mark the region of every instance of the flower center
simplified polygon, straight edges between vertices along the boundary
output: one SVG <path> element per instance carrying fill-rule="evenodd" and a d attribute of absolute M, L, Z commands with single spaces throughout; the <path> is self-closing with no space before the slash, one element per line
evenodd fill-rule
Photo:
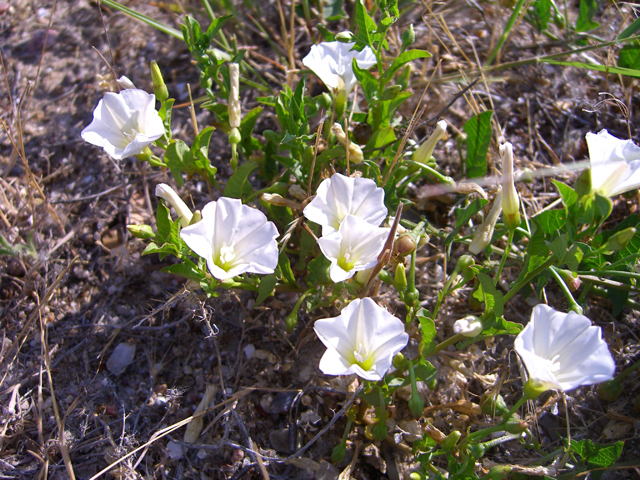
<path fill-rule="evenodd" d="M 355 259 L 353 253 L 348 248 L 344 253 L 341 258 L 338 259 L 338 264 L 344 271 L 348 271 L 352 270 L 355 264 Z"/>
<path fill-rule="evenodd" d="M 232 266 L 233 261 L 236 257 L 235 251 L 233 246 L 224 246 L 219 250 L 218 258 L 214 260 L 214 264 L 226 271 L 228 271 Z"/>
<path fill-rule="evenodd" d="M 371 356 L 370 356 L 365 347 L 362 343 L 359 342 L 358 349 L 353 352 L 355 362 L 354 363 L 360 366 L 363 370 L 368 371 L 373 365 L 375 359 Z"/>

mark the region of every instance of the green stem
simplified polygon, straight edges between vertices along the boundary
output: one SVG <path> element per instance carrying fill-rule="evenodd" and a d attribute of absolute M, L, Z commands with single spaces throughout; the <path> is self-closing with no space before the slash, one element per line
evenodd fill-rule
<path fill-rule="evenodd" d="M 623 380 L 640 367 L 640 360 L 639 360 L 635 362 L 635 363 L 628 367 L 622 372 L 615 377 L 612 381 L 612 382 L 621 383 Z"/>
<path fill-rule="evenodd" d="M 465 440 L 465 444 L 484 437 L 492 433 L 503 430 L 506 423 L 521 406 L 527 401 L 527 397 L 523 396 L 509 411 L 503 418 L 500 424 L 484 429 L 475 432 L 468 435 Z"/>
<path fill-rule="evenodd" d="M 517 439 L 521 438 L 523 434 L 507 434 L 503 436 L 480 444 L 486 448 L 484 449 L 489 449 L 506 442 Z"/>
<path fill-rule="evenodd" d="M 581 315 L 583 314 L 583 310 L 581 306 L 577 303 L 568 287 L 558 272 L 556 266 L 550 266 L 549 270 L 563 292 L 566 298 L 569 305 L 569 309 Z"/>
<path fill-rule="evenodd" d="M 454 344 L 459 341 L 464 340 L 466 337 L 462 334 L 457 334 L 438 344 L 429 354 L 432 355 Z"/>
<path fill-rule="evenodd" d="M 516 294 L 516 293 L 533 279 L 554 263 L 555 259 L 554 257 L 551 257 L 541 265 L 531 272 L 524 278 L 520 281 L 511 287 L 510 291 L 505 294 L 503 298 L 504 303 L 505 303 Z"/>
<path fill-rule="evenodd" d="M 498 268 L 498 270 L 494 279 L 494 285 L 497 285 L 499 280 L 507 258 L 510 252 L 513 241 L 515 230 L 510 228 L 508 235 L 508 240 Z"/>
<path fill-rule="evenodd" d="M 497 44 L 485 63 L 486 66 L 489 66 L 497 56 L 507 39 L 518 18 L 526 0 L 519 0 L 515 7 L 511 15 Z"/>
<path fill-rule="evenodd" d="M 618 271 L 602 270 L 593 270 L 591 271 L 578 271 L 577 274 L 580 275 L 589 275 L 610 276 L 614 276 L 626 278 L 640 279 L 640 274 L 633 272 Z"/>
<path fill-rule="evenodd" d="M 184 38 L 181 32 L 134 10 L 128 8 L 113 0 L 99 0 L 104 4 L 122 12 L 137 20 L 147 24 L 162 32 L 172 36 L 183 41 Z"/>

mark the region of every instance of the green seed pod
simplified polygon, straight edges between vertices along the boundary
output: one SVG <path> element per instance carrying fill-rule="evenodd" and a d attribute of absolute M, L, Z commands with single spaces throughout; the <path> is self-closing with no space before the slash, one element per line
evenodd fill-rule
<path fill-rule="evenodd" d="M 333 102 L 331 95 L 326 92 L 323 92 L 322 94 L 315 98 L 317 99 L 317 104 L 321 107 L 326 109 L 330 109 Z"/>
<path fill-rule="evenodd" d="M 512 467 L 505 465 L 496 465 L 491 468 L 489 472 L 485 478 L 488 480 L 501 480 L 507 477 L 512 471 Z"/>
<path fill-rule="evenodd" d="M 237 145 L 240 143 L 241 139 L 241 135 L 238 128 L 233 128 L 230 132 L 228 137 L 231 145 Z"/>
<path fill-rule="evenodd" d="M 394 368 L 400 371 L 405 371 L 407 368 L 407 361 L 403 354 L 399 353 L 394 356 L 392 363 Z"/>
<path fill-rule="evenodd" d="M 416 248 L 416 242 L 411 234 L 403 234 L 398 238 L 394 244 L 394 249 L 395 253 L 403 257 L 408 255 L 414 252 Z"/>
<path fill-rule="evenodd" d="M 424 408 L 424 401 L 420 396 L 417 391 L 414 390 L 410 399 L 408 403 L 410 409 L 412 413 L 416 418 L 420 418 L 422 416 L 422 412 Z"/>
<path fill-rule="evenodd" d="M 528 429 L 528 423 L 514 416 L 514 417 L 509 418 L 505 425 L 505 431 L 514 434 L 518 434 L 523 432 Z"/>
<path fill-rule="evenodd" d="M 473 458 L 477 460 L 483 457 L 486 449 L 484 445 L 480 444 L 471 444 L 468 448 L 470 454 L 471 454 Z"/>

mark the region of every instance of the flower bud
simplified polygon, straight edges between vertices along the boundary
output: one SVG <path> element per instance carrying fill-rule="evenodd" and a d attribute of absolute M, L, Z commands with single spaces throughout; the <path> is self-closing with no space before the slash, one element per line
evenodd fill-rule
<path fill-rule="evenodd" d="M 424 402 L 418 393 L 417 390 L 412 388 L 413 392 L 408 403 L 410 410 L 416 418 L 420 418 L 424 409 Z"/>
<path fill-rule="evenodd" d="M 392 363 L 394 368 L 400 371 L 405 371 L 407 368 L 407 361 L 403 354 L 401 353 L 397 353 L 393 358 L 393 359 Z"/>
<path fill-rule="evenodd" d="M 524 432 L 528 429 L 528 423 L 525 421 L 515 416 L 508 419 L 503 429 L 509 433 L 516 434 Z"/>
<path fill-rule="evenodd" d="M 620 396 L 622 392 L 622 384 L 614 379 L 601 384 L 598 387 L 597 395 L 601 399 L 608 402 L 613 402 L 617 400 Z"/>
<path fill-rule="evenodd" d="M 145 147 L 145 148 L 141 153 L 136 155 L 137 158 L 141 161 L 146 161 L 151 163 L 152 161 L 153 154 L 150 148 L 149 147 Z"/>
<path fill-rule="evenodd" d="M 487 247 L 491 242 L 495 226 L 502 209 L 502 191 L 500 191 L 496 197 L 493 205 L 489 214 L 475 232 L 473 239 L 469 247 L 470 252 L 477 255 Z"/>
<path fill-rule="evenodd" d="M 165 200 L 169 205 L 173 207 L 180 220 L 180 223 L 183 228 L 188 226 L 190 224 L 193 214 L 183 201 L 171 187 L 163 183 L 156 185 L 155 195 Z"/>
<path fill-rule="evenodd" d="M 395 253 L 403 257 L 409 255 L 415 251 L 416 247 L 416 242 L 411 234 L 403 234 L 395 241 L 394 245 L 394 249 Z"/>
<path fill-rule="evenodd" d="M 503 416 L 508 413 L 509 409 L 506 404 L 503 397 L 498 394 L 492 394 L 489 392 L 482 395 L 480 399 L 480 405 L 482 412 L 488 415 L 492 415 Z"/>
<path fill-rule="evenodd" d="M 615 252 L 619 251 L 625 248 L 629 243 L 636 233 L 636 227 L 629 227 L 625 229 L 616 233 L 610 237 L 607 243 L 608 249 Z"/>
<path fill-rule="evenodd" d="M 123 89 L 136 89 L 136 88 L 133 82 L 127 77 L 123 75 L 118 79 L 117 80 L 118 85 Z"/>
<path fill-rule="evenodd" d="M 482 321 L 473 315 L 468 316 L 463 318 L 456 321 L 453 326 L 453 330 L 455 334 L 461 334 L 466 337 L 471 338 L 475 337 L 481 333 L 483 329 Z"/>
<path fill-rule="evenodd" d="M 342 127 L 339 123 L 334 123 L 332 130 L 337 139 L 340 144 L 349 149 L 349 159 L 350 163 L 357 164 L 362 163 L 364 159 L 362 151 L 359 145 L 354 142 L 350 142 L 347 137 L 347 136 Z"/>
<path fill-rule="evenodd" d="M 459 270 L 462 274 L 465 283 L 475 278 L 476 272 L 470 268 L 475 265 L 474 259 L 471 255 L 465 254 L 460 257 L 456 265 L 456 270 Z"/>
<path fill-rule="evenodd" d="M 443 138 L 447 129 L 447 125 L 446 121 L 442 120 L 436 124 L 436 127 L 430 136 L 412 155 L 412 160 L 416 162 L 426 164 L 430 159 L 436 146 L 437 142 Z"/>
<path fill-rule="evenodd" d="M 469 454 L 476 460 L 477 460 L 483 457 L 485 453 L 486 448 L 484 445 L 480 444 L 471 444 L 468 448 Z"/>
<path fill-rule="evenodd" d="M 332 96 L 327 93 L 328 92 L 323 92 L 318 98 L 318 105 L 326 109 L 330 108 L 333 102 Z"/>
<path fill-rule="evenodd" d="M 146 239 L 154 237 L 154 233 L 152 229 L 149 225 L 127 225 L 127 230 L 136 237 L 142 239 Z"/>
<path fill-rule="evenodd" d="M 150 67 L 152 79 L 154 93 L 157 99 L 161 102 L 166 101 L 169 97 L 168 90 L 163 79 L 161 72 L 158 65 L 156 61 L 150 61 Z"/>
<path fill-rule="evenodd" d="M 238 128 L 241 123 L 241 108 L 239 94 L 239 65 L 236 63 L 229 63 L 229 69 L 230 85 L 228 103 L 229 125 L 231 129 Z"/>
<path fill-rule="evenodd" d="M 409 480 L 425 480 L 428 478 L 423 474 L 422 473 L 415 471 L 417 472 L 411 472 L 409 475 Z"/>
<path fill-rule="evenodd" d="M 447 435 L 441 443 L 441 447 L 444 451 L 449 453 L 453 451 L 458 442 L 461 437 L 461 432 L 457 430 L 453 430 L 449 435 Z"/>
<path fill-rule="evenodd" d="M 520 224 L 520 216 L 519 212 L 520 206 L 519 197 L 515 185 L 513 167 L 514 162 L 512 144 L 508 142 L 500 146 L 500 152 L 503 164 L 503 181 L 502 186 L 503 190 L 502 201 L 503 216 L 506 226 L 511 230 L 515 230 Z"/>
<path fill-rule="evenodd" d="M 405 265 L 402 263 L 397 263 L 395 271 L 395 275 L 393 285 L 396 289 L 399 292 L 403 291 L 407 286 L 407 281 L 405 269 Z"/>
<path fill-rule="evenodd" d="M 580 287 L 581 281 L 577 274 L 569 270 L 563 269 L 557 269 L 557 272 L 566 284 L 570 291 L 576 291 Z"/>
<path fill-rule="evenodd" d="M 404 50 L 413 44 L 415 40 L 415 33 L 413 24 L 410 24 L 404 31 L 402 34 L 402 50 Z"/>
<path fill-rule="evenodd" d="M 354 35 L 352 32 L 348 31 L 338 33 L 335 37 L 335 40 L 342 43 L 350 43 L 354 42 Z"/>

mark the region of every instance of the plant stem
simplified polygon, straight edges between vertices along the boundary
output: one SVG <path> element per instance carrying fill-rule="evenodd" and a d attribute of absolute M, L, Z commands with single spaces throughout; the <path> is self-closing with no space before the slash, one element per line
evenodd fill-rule
<path fill-rule="evenodd" d="M 498 54 L 509 36 L 512 29 L 515 24 L 526 1 L 527 0 L 519 0 L 515 7 L 505 26 L 504 30 L 497 44 L 494 49 L 489 56 L 485 64 L 487 67 L 491 64 Z"/>
<path fill-rule="evenodd" d="M 508 240 L 502 257 L 499 265 L 498 270 L 494 279 L 494 285 L 497 285 L 499 280 L 507 258 L 510 252 L 513 241 L 515 230 L 510 228 L 508 235 Z"/>
<path fill-rule="evenodd" d="M 550 266 L 549 269 L 552 275 L 560 287 L 564 294 L 567 300 L 569 305 L 569 309 L 581 315 L 583 314 L 583 310 L 581 306 L 577 303 L 568 287 L 558 272 L 556 266 Z"/>
<path fill-rule="evenodd" d="M 551 257 L 541 265 L 531 272 L 524 278 L 516 284 L 512 286 L 510 290 L 504 295 L 503 300 L 505 304 L 510 298 L 511 298 L 522 288 L 534 278 L 554 263 L 555 258 Z"/>

